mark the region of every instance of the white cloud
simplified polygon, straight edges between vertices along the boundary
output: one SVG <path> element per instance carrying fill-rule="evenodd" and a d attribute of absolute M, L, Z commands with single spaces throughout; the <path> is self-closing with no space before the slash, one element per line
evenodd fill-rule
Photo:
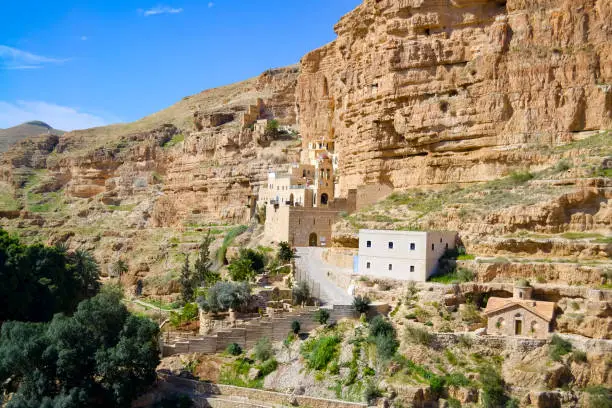
<path fill-rule="evenodd" d="M 24 122 L 35 120 L 40 120 L 47 123 L 55 128 L 67 131 L 102 126 L 109 124 L 109 121 L 97 115 L 81 111 L 77 108 L 62 106 L 56 104 L 40 101 L 19 101 L 12 103 L 4 101 L 0 101 L 0 128 L 6 128 L 18 125 Z"/>
<path fill-rule="evenodd" d="M 34 54 L 26 51 L 3 45 L 0 45 L 0 68 L 9 69 L 26 69 L 41 68 L 45 65 L 50 64 L 60 64 L 68 60 L 62 59 L 52 58 Z"/>
<path fill-rule="evenodd" d="M 213 3 L 212 1 L 208 3 L 208 8 L 212 8 L 214 5 L 214 1 Z"/>
<path fill-rule="evenodd" d="M 164 14 L 177 14 L 183 12 L 183 8 L 174 8 L 166 6 L 157 6 L 150 9 L 146 10 L 143 11 L 144 16 L 150 16 Z"/>

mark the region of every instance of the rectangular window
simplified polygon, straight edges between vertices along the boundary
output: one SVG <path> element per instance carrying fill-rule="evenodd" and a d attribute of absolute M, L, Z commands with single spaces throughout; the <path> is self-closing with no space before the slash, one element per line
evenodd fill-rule
<path fill-rule="evenodd" d="M 432 243 L 431 248 L 433 252 L 434 250 L 435 244 Z"/>
<path fill-rule="evenodd" d="M 410 268 L 410 272 L 414 272 L 415 268 L 414 265 L 411 265 Z"/>
<path fill-rule="evenodd" d="M 389 264 L 388 266 L 388 270 L 391 271 L 392 269 L 392 264 Z"/>
<path fill-rule="evenodd" d="M 389 249 L 393 249 L 394 244 L 392 243 L 394 242 L 388 242 L 388 247 Z"/>
<path fill-rule="evenodd" d="M 367 248 L 371 248 L 371 242 L 369 239 L 366 243 Z"/>
<path fill-rule="evenodd" d="M 410 250 L 415 250 L 416 245 L 414 244 L 416 243 L 410 243 Z"/>
<path fill-rule="evenodd" d="M 370 269 L 371 265 L 371 263 L 369 262 L 366 263 L 366 268 L 369 269 Z"/>

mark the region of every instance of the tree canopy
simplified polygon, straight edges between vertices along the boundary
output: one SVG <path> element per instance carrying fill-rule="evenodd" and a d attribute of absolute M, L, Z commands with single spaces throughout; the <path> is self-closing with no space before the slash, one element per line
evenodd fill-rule
<path fill-rule="evenodd" d="M 215 313 L 228 310 L 229 309 L 239 309 L 245 306 L 249 302 L 251 288 L 247 282 L 233 283 L 235 282 L 218 282 L 208 290 L 205 298 L 202 297 L 198 298 L 198 303 L 201 308 L 206 311 Z"/>
<path fill-rule="evenodd" d="M 39 244 L 31 245 L 22 244 L 17 237 L 9 235 L 6 231 L 0 228 L 0 321 L 14 320 L 38 322 L 48 321 L 58 312 L 71 314 L 80 301 L 96 294 L 100 287 L 99 276 L 100 272 L 99 267 L 89 252 L 79 250 L 69 254 L 64 246 L 50 247 Z"/>
<path fill-rule="evenodd" d="M 92 298 L 81 302 L 72 317 L 58 314 L 48 323 L 4 322 L 0 336 L 0 391 L 14 394 L 5 407 L 10 408 L 43 407 L 47 408 L 94 407 L 129 407 L 132 400 L 155 381 L 155 369 L 159 362 L 157 338 L 159 329 L 151 320 L 130 314 L 120 300 L 120 294 L 116 291 L 106 291 Z"/>

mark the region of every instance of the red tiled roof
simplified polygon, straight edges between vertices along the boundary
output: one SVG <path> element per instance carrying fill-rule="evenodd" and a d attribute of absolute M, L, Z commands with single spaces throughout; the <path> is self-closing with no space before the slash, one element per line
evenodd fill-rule
<path fill-rule="evenodd" d="M 491 315 L 497 313 L 514 306 L 519 306 L 539 316 L 547 321 L 551 321 L 554 316 L 555 303 L 551 302 L 530 300 L 520 300 L 513 298 L 508 298 L 490 297 L 484 312 L 487 315 Z"/>

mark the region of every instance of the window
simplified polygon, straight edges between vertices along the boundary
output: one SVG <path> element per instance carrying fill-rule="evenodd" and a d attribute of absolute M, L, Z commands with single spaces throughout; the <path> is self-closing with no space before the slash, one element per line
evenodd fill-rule
<path fill-rule="evenodd" d="M 370 269 L 371 265 L 371 263 L 369 262 L 366 263 L 366 268 L 369 269 Z"/>
<path fill-rule="evenodd" d="M 433 252 L 435 247 L 435 244 L 432 243 L 431 248 Z"/>
<path fill-rule="evenodd" d="M 372 245 L 370 240 L 369 239 L 366 243 L 367 248 L 371 248 Z"/>
<path fill-rule="evenodd" d="M 410 250 L 415 250 L 416 245 L 414 244 L 416 243 L 410 243 Z"/>
<path fill-rule="evenodd" d="M 449 246 L 448 247 L 448 243 L 445 244 L 445 249 L 448 250 Z"/>
<path fill-rule="evenodd" d="M 414 265 L 411 265 L 410 268 L 410 272 L 414 272 L 415 270 L 415 269 Z"/>
<path fill-rule="evenodd" d="M 391 271 L 392 269 L 392 264 L 389 264 L 388 266 L 388 270 Z"/>
<path fill-rule="evenodd" d="M 388 242 L 388 247 L 389 249 L 393 249 L 393 244 L 394 246 L 393 242 Z"/>
<path fill-rule="evenodd" d="M 440 238 L 440 243 L 442 243 L 442 238 Z"/>

